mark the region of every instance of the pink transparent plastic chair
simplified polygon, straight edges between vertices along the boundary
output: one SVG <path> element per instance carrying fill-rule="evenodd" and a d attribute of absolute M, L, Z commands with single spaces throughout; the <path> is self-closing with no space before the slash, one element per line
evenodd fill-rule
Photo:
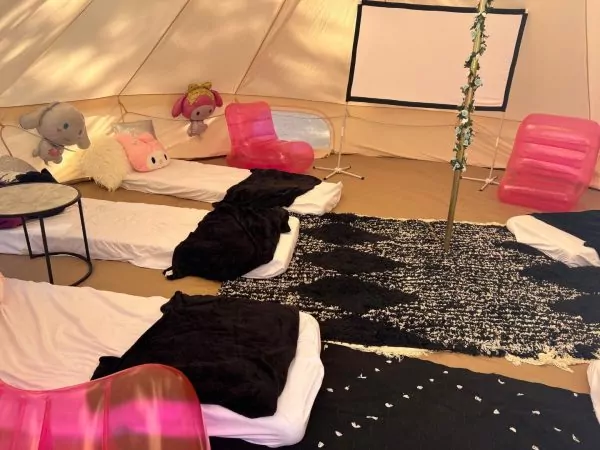
<path fill-rule="evenodd" d="M 570 211 L 574 208 L 592 180 L 600 147 L 600 124 L 590 120 L 541 114 L 532 114 L 525 118 L 518 130 L 512 153 L 498 191 L 499 199 L 504 202 L 528 207 L 536 210 L 550 212 Z"/>
<path fill-rule="evenodd" d="M 144 365 L 120 372 L 114 375 L 69 388 L 47 391 L 26 391 L 17 389 L 0 382 L 0 449 L 6 450 L 210 450 L 210 445 L 204 425 L 200 404 L 193 388 L 185 376 L 176 370 L 161 365 Z"/>
<path fill-rule="evenodd" d="M 256 102 L 252 103 L 230 103 L 225 110 L 225 115 L 231 143 L 231 151 L 227 158 L 228 164 L 233 167 L 248 169 L 275 169 L 295 173 L 304 173 L 311 167 L 314 161 L 314 151 L 309 143 L 297 141 L 285 141 L 278 138 L 273 121 L 270 106 L 265 102 Z"/>

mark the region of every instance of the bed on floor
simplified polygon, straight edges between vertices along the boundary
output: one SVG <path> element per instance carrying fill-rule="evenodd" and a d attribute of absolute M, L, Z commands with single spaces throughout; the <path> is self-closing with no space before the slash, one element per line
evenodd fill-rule
<path fill-rule="evenodd" d="M 593 266 L 600 267 L 600 258 L 598 249 L 600 249 L 600 211 L 585 211 L 583 212 L 557 213 L 545 213 L 517 216 L 510 218 L 507 222 L 507 227 L 514 235 L 517 242 L 530 246 L 540 251 L 549 257 L 565 264 L 570 267 L 576 267 Z"/>
<path fill-rule="evenodd" d="M 84 198 L 82 201 L 91 257 L 97 260 L 107 260 L 128 262 L 140 267 L 163 270 L 171 266 L 174 248 L 190 234 L 210 211 L 204 210 L 138 203 L 114 202 Z M 50 250 L 85 254 L 78 210 L 76 204 L 59 215 L 44 220 Z M 258 267 L 244 276 L 257 279 L 276 277 L 286 271 L 292 258 L 298 237 L 300 222 L 296 217 L 289 217 L 290 232 L 281 234 L 273 259 L 268 263 Z M 6 254 L 27 255 L 27 247 L 23 230 L 19 228 L 0 230 L 0 253 Z M 43 252 L 41 233 L 39 222 L 33 220 L 27 225 L 33 252 L 38 253 Z"/>
<path fill-rule="evenodd" d="M 171 160 L 169 165 L 159 170 L 148 172 L 130 172 L 120 185 L 124 189 L 146 193 L 172 196 L 180 198 L 210 203 L 220 202 L 224 199 L 228 190 L 249 178 L 252 172 L 248 170 L 181 160 Z M 342 192 L 342 183 L 321 182 L 307 192 L 297 197 L 287 209 L 292 213 L 319 215 L 329 212 L 334 209 L 340 200 Z"/>
<path fill-rule="evenodd" d="M 121 356 L 162 317 L 161 309 L 169 300 L 161 297 L 145 298 L 85 288 L 66 287 L 4 278 L 0 276 L 0 340 L 3 344 L 3 355 L 0 361 L 0 379 L 14 387 L 30 390 L 48 390 L 88 382 L 98 365 L 99 358 L 108 355 Z M 202 406 L 207 432 L 212 436 L 244 439 L 250 442 L 271 447 L 290 445 L 299 441 L 304 434 L 313 404 L 322 382 L 324 371 L 320 356 L 321 344 L 319 326 L 315 319 L 304 313 L 300 313 L 295 354 L 288 369 L 286 382 L 276 402 L 276 412 L 271 416 L 250 419 L 220 406 L 208 404 Z"/>

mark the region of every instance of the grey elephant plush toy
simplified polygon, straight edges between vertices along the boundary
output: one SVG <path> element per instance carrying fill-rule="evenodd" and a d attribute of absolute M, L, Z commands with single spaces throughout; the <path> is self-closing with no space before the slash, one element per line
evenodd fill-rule
<path fill-rule="evenodd" d="M 25 129 L 36 129 L 41 137 L 39 144 L 32 152 L 32 156 L 41 158 L 47 166 L 49 162 L 62 163 L 65 146 L 75 145 L 82 149 L 87 149 L 91 144 L 87 132 L 84 116 L 73 106 L 66 103 L 54 102 L 20 117 L 20 126 Z"/>

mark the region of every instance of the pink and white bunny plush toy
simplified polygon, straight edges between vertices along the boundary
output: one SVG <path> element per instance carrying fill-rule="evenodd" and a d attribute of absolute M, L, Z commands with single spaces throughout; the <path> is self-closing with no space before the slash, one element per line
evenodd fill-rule
<path fill-rule="evenodd" d="M 166 166 L 170 163 L 170 159 L 166 153 L 164 148 L 156 138 L 151 133 L 142 133 L 136 136 L 126 133 L 116 135 L 117 141 L 122 145 L 126 153 L 128 159 L 133 169 L 138 172 L 148 172 L 160 169 Z"/>
<path fill-rule="evenodd" d="M 186 93 L 176 100 L 172 109 L 172 116 L 177 118 L 180 114 L 191 121 L 187 131 L 189 136 L 197 136 L 202 134 L 208 127 L 203 121 L 208 119 L 217 107 L 223 107 L 223 101 L 221 95 L 216 91 L 212 89 L 212 83 L 207 82 L 200 84 L 190 84 Z"/>

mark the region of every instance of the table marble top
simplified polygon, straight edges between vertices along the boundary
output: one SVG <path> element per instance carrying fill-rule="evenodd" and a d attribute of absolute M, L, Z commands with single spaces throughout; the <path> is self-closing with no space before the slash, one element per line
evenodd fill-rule
<path fill-rule="evenodd" d="M 74 203 L 79 199 L 80 195 L 79 191 L 75 187 L 54 183 L 24 183 L 22 184 L 13 184 L 0 188 L 0 217 L 15 217 L 35 215 L 70 205 Z"/>

